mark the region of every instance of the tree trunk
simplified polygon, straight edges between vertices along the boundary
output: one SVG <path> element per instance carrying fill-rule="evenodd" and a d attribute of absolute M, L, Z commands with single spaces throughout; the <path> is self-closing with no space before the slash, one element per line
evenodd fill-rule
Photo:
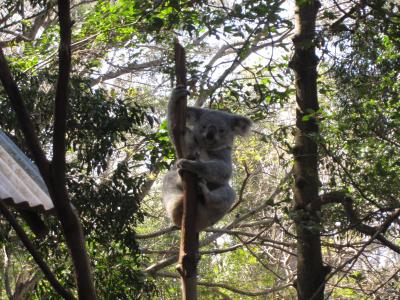
<path fill-rule="evenodd" d="M 183 189 L 183 211 L 181 229 L 181 237 L 179 257 L 179 264 L 177 269 L 181 276 L 182 299 L 187 300 L 197 300 L 197 270 L 199 241 L 196 229 L 197 203 L 197 179 L 196 175 L 186 171 L 179 173 L 182 179 Z M 178 158 L 183 158 L 183 149 L 185 148 L 183 135 L 186 129 L 186 112 L 187 100 L 186 97 L 180 100 L 179 105 L 175 109 L 176 120 L 170 120 L 172 129 L 173 139 Z M 175 41 L 175 57 L 177 84 L 186 86 L 186 62 L 185 51 L 178 41 Z"/>
<path fill-rule="evenodd" d="M 296 113 L 296 122 L 295 145 L 293 149 L 294 159 L 294 202 L 293 219 L 296 225 L 297 239 L 297 252 L 298 258 L 296 287 L 299 300 L 323 299 L 325 270 L 322 263 L 320 236 L 320 207 L 318 195 L 319 190 L 317 140 L 319 129 L 316 117 L 319 109 L 317 93 L 317 69 L 318 59 L 315 53 L 315 25 L 317 12 L 321 3 L 311 0 L 304 1 L 296 0 L 296 32 L 293 39 L 294 47 L 294 55 L 289 65 L 295 72 L 295 81 L 297 108 Z"/>

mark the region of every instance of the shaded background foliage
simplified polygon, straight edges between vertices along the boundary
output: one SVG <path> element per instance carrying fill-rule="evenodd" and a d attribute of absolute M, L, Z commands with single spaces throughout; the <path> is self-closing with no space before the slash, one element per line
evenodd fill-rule
<path fill-rule="evenodd" d="M 99 266 L 95 272 L 101 296 L 123 299 L 129 295 L 137 295 L 143 287 L 150 286 L 139 269 L 135 268 L 141 261 L 134 235 L 134 226 L 143 218 L 139 208 L 139 193 L 144 181 L 143 175 L 133 175 L 132 169 L 145 164 L 146 160 L 154 160 L 159 154 L 147 149 L 131 154 L 120 153 L 118 149 L 126 147 L 133 135 L 139 134 L 144 138 L 149 147 L 163 143 L 157 139 L 158 135 L 145 135 L 143 128 L 153 126 L 155 116 L 149 107 L 139 105 L 130 97 L 113 97 L 103 89 L 93 90 L 88 84 L 88 80 L 75 77 L 71 81 L 71 99 L 68 109 L 67 136 L 68 150 L 68 186 L 73 204 L 80 212 L 91 255 L 95 265 Z M 32 116 L 40 139 L 45 149 L 51 152 L 49 147 L 52 137 L 51 117 L 53 110 L 54 88 L 56 76 L 45 70 L 31 77 L 21 75 L 18 82 L 29 110 L 33 112 Z M 65 247 L 59 248 L 62 236 L 58 223 L 51 218 L 46 218 L 51 231 L 45 241 L 40 241 L 40 248 L 55 265 L 55 272 L 73 288 L 73 279 L 70 272 L 64 272 L 71 268 L 64 257 L 68 255 Z M 0 102 L 2 115 L 0 123 L 1 128 L 12 137 L 21 148 L 25 149 L 23 138 L 17 130 L 16 117 L 10 109 L 8 101 L 2 91 Z M 45 287 L 38 287 L 37 297 L 48 296 L 51 290 L 44 281 Z M 125 157 L 117 166 L 109 165 L 114 156 Z"/>
<path fill-rule="evenodd" d="M 400 161 L 399 160 L 399 120 L 400 115 L 399 97 L 400 43 L 399 18 L 393 10 L 394 3 L 384 6 L 372 11 L 365 22 L 361 24 L 353 31 L 346 31 L 340 34 L 336 46 L 345 50 L 342 57 L 332 68 L 329 73 L 335 81 L 334 86 L 328 93 L 328 100 L 333 102 L 327 113 L 327 120 L 322 133 L 326 146 L 324 155 L 332 158 L 327 167 L 330 174 L 331 188 L 347 189 L 355 198 L 364 217 L 376 221 L 388 212 L 398 206 Z M 379 28 L 379 34 L 375 33 Z"/>

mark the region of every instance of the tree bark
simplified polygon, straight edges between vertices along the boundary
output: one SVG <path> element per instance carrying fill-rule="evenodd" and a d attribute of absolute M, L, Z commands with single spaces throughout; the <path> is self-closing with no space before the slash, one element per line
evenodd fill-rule
<path fill-rule="evenodd" d="M 67 244 L 70 251 L 76 275 L 79 299 L 88 299 L 93 300 L 97 299 L 90 263 L 90 260 L 85 247 L 85 239 L 77 211 L 71 206 L 66 185 L 66 164 L 65 160 L 66 148 L 66 143 L 65 139 L 66 131 L 67 109 L 69 94 L 69 83 L 71 68 L 71 33 L 72 21 L 70 15 L 70 0 L 58 0 L 58 13 L 60 28 L 59 67 L 59 71 L 56 89 L 54 119 L 53 148 L 53 158 L 50 172 L 51 187 L 49 187 L 49 191 L 52 197 L 57 214 L 61 223 Z"/>
<path fill-rule="evenodd" d="M 193 300 L 197 299 L 197 271 L 199 240 L 196 228 L 197 204 L 197 179 L 195 175 L 189 172 L 181 172 L 184 196 L 183 203 L 183 212 L 181 228 L 181 238 L 178 270 L 181 276 L 182 294 L 182 299 L 189 300 Z M 173 122 L 171 127 L 173 134 L 173 138 L 178 158 L 182 158 L 184 145 L 184 140 L 183 135 L 186 129 L 186 114 L 187 98 L 179 100 L 179 107 L 175 107 L 176 111 L 177 120 L 168 120 Z M 186 62 L 184 48 L 175 40 L 175 57 L 177 85 L 186 85 Z"/>
<path fill-rule="evenodd" d="M 318 195 L 319 189 L 317 142 L 316 141 L 319 131 L 318 123 L 316 118 L 319 108 L 317 93 L 317 69 L 318 59 L 315 53 L 315 25 L 317 12 L 320 6 L 320 2 L 311 0 L 304 1 L 296 0 L 296 32 L 293 39 L 294 47 L 294 54 L 289 66 L 294 70 L 295 74 L 296 102 L 297 102 L 295 144 L 293 149 L 294 159 L 294 202 L 293 218 L 296 226 L 297 240 L 297 279 L 295 285 L 299 300 L 323 300 L 324 288 L 324 278 L 327 272 L 322 263 L 320 235 L 320 203 Z"/>

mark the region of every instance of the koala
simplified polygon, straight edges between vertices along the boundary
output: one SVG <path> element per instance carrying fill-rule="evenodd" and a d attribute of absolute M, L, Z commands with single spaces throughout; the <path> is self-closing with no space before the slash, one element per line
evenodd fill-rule
<path fill-rule="evenodd" d="M 184 138 L 186 146 L 183 152 L 184 158 L 178 160 L 175 166 L 168 171 L 163 180 L 162 197 L 168 215 L 175 225 L 180 227 L 183 213 L 183 193 L 182 182 L 178 171 L 183 170 L 196 174 L 199 179 L 198 185 L 199 189 L 196 225 L 197 232 L 212 225 L 222 218 L 230 209 L 235 199 L 235 193 L 229 183 L 232 173 L 232 149 L 234 137 L 238 135 L 243 136 L 247 134 L 252 124 L 249 118 L 221 111 L 191 107 L 187 107 L 186 128 Z M 172 137 L 171 124 L 174 119 L 174 109 L 179 98 L 187 94 L 186 87 L 179 86 L 173 90 L 169 101 L 168 114 L 169 133 Z"/>

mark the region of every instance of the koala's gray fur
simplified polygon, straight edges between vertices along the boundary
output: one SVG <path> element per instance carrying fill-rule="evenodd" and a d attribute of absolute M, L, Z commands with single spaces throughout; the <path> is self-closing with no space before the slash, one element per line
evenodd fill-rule
<path fill-rule="evenodd" d="M 235 194 L 229 183 L 232 173 L 232 148 L 234 137 L 238 135 L 245 135 L 249 130 L 252 123 L 248 118 L 221 111 L 191 107 L 187 107 L 187 113 L 185 139 L 186 146 L 184 150 L 184 158 L 178 160 L 176 164 L 165 176 L 163 182 L 163 201 L 168 215 L 176 226 L 180 227 L 181 223 L 183 206 L 183 192 L 181 179 L 177 170 L 186 170 L 196 174 L 199 178 L 200 192 L 197 213 L 197 222 L 196 226 L 198 231 L 212 225 L 222 218 L 229 210 L 235 200 Z M 173 90 L 168 107 L 168 121 L 169 127 L 175 118 L 174 109 L 178 99 L 188 93 L 184 87 L 179 86 Z M 171 127 L 169 131 L 171 136 Z M 193 159 L 185 159 L 189 157 Z"/>

